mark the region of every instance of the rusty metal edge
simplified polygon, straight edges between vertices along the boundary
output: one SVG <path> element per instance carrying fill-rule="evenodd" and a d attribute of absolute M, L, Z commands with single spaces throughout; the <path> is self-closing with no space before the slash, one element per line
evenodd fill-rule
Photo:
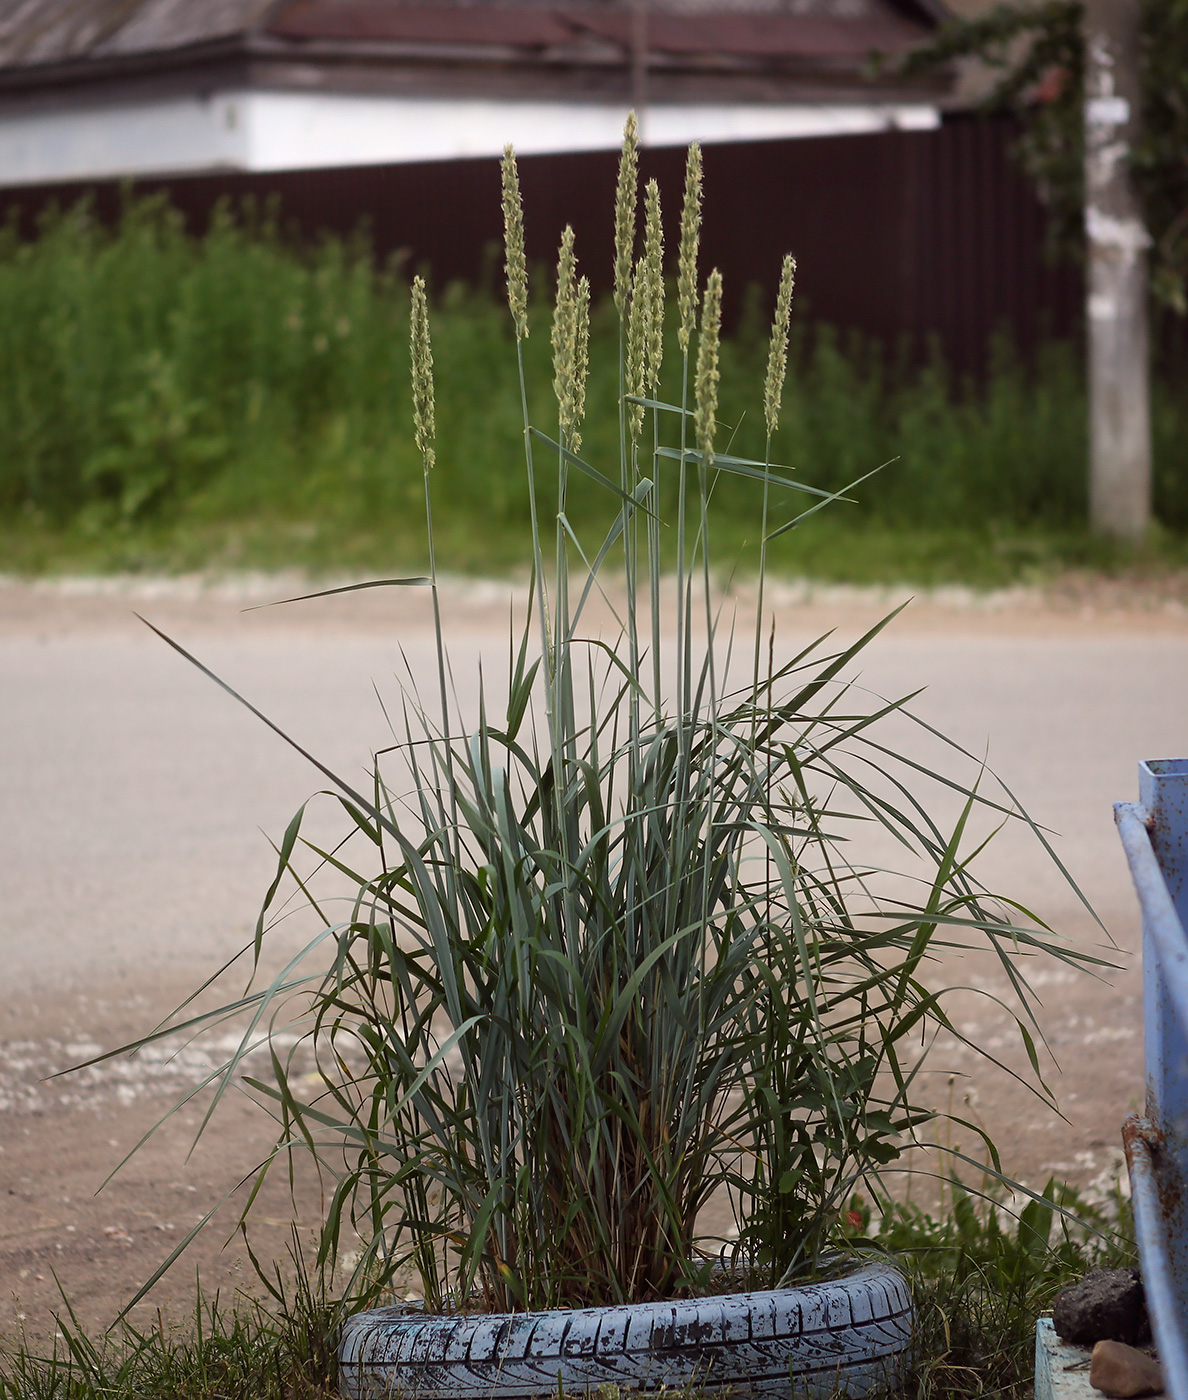
<path fill-rule="evenodd" d="M 1188 1400 L 1188 1340 L 1184 1333 L 1184 1322 L 1176 1303 L 1172 1264 L 1166 1238 L 1168 1223 L 1162 1204 L 1164 1194 L 1160 1179 L 1161 1135 L 1145 1117 L 1132 1114 L 1124 1123 L 1122 1132 L 1131 1186 L 1131 1198 L 1140 1253 L 1145 1294 L 1166 1391 L 1175 1400 Z"/>

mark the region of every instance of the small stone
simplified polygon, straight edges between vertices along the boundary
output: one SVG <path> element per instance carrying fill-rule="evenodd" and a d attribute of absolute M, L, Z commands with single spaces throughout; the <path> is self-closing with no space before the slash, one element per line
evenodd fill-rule
<path fill-rule="evenodd" d="M 1134 1345 L 1148 1339 L 1149 1330 L 1143 1285 L 1138 1269 L 1093 1270 L 1076 1284 L 1064 1289 L 1056 1295 L 1053 1306 L 1053 1322 L 1057 1333 L 1066 1342 L 1089 1346 L 1101 1340 L 1110 1340 Z"/>
<path fill-rule="evenodd" d="M 1110 1397 L 1136 1397 L 1160 1394 L 1163 1390 L 1161 1370 L 1158 1363 L 1150 1356 L 1124 1343 L 1110 1340 L 1096 1342 L 1092 1352 L 1090 1370 L 1090 1382 L 1093 1387 Z"/>

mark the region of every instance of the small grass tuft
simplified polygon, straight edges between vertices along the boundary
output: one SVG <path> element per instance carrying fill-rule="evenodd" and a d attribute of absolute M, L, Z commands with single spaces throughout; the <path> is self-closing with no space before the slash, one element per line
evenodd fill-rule
<path fill-rule="evenodd" d="M 334 1377 L 334 1311 L 311 1290 L 308 1279 L 298 1279 L 297 1292 L 270 1309 L 240 1296 L 229 1307 L 217 1293 L 212 1299 L 199 1294 L 191 1325 L 169 1327 L 158 1317 L 158 1327 L 142 1330 L 126 1323 L 95 1339 L 80 1326 L 68 1303 L 57 1320 L 59 1336 L 49 1352 L 32 1350 L 20 1340 L 0 1345 L 0 1400 L 186 1400 L 331 1400 L 339 1394 Z"/>

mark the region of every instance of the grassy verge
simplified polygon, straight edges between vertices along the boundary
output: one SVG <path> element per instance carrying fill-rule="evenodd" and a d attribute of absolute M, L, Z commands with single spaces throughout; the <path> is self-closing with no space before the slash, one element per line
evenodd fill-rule
<path fill-rule="evenodd" d="M 0 553 L 7 573 L 32 577 L 59 574 L 160 574 L 300 569 L 314 578 L 356 573 L 382 575 L 418 572 L 426 566 L 423 531 L 410 519 L 345 525 L 325 517 L 286 516 L 262 511 L 219 520 L 182 518 L 98 532 L 31 521 L 0 521 Z M 822 518 L 773 545 L 768 562 L 772 574 L 854 585 L 901 584 L 924 588 L 963 585 L 986 590 L 1020 584 L 1043 587 L 1076 570 L 1150 583 L 1188 568 L 1188 540 L 1161 530 L 1142 552 L 1112 545 L 1083 531 L 1028 528 L 916 528 L 891 526 L 876 520 L 845 520 Z M 523 572 L 529 544 L 526 529 L 484 529 L 480 521 L 446 516 L 437 531 L 455 573 L 500 577 Z M 741 525 L 721 544 L 721 558 L 735 558 L 742 577 L 754 573 L 752 542 Z"/>
<path fill-rule="evenodd" d="M 59 1319 L 58 1339 L 50 1352 L 34 1351 L 19 1340 L 0 1344 L 0 1400 L 216 1400 L 327 1400 L 340 1394 L 335 1384 L 332 1342 L 332 1312 L 306 1278 L 299 1276 L 295 1287 L 278 1297 L 275 1309 L 239 1298 L 229 1307 L 217 1294 L 212 1300 L 199 1296 L 191 1326 L 184 1328 L 159 1327 L 144 1331 L 125 1325 L 97 1338 L 87 1334 L 72 1316 L 68 1303 Z"/>
<path fill-rule="evenodd" d="M 119 230 L 105 233 L 82 210 L 49 221 L 32 244 L 0 235 L 0 545 L 8 569 L 23 572 L 302 566 L 316 572 L 417 567 L 425 550 L 416 510 L 422 488 L 408 405 L 407 288 L 398 269 L 376 269 L 364 244 L 328 240 L 314 251 L 289 247 L 267 220 L 223 211 L 202 238 L 188 238 L 167 206 L 151 201 L 131 206 Z M 853 338 L 803 327 L 794 333 L 784 414 L 773 452 L 806 482 L 834 490 L 888 462 L 847 504 L 783 539 L 771 562 L 778 571 L 835 580 L 996 585 L 1048 575 L 1065 567 L 1115 568 L 1135 562 L 1085 535 L 1085 399 L 1075 347 L 1050 345 L 1028 366 L 999 344 L 988 380 L 978 387 Z M 433 314 L 441 420 L 434 487 L 442 543 L 455 568 L 502 573 L 525 559 L 528 516 L 506 315 L 489 295 L 447 288 Z M 1188 555 L 1188 400 L 1169 371 L 1156 383 L 1156 490 L 1164 533 L 1142 564 L 1155 569 L 1179 566 Z M 746 411 L 745 388 L 762 369 L 767 309 L 755 305 L 723 352 L 719 415 L 735 452 L 761 456 L 762 424 Z M 596 465 L 616 462 L 614 317 L 606 306 L 594 314 L 592 363 L 611 367 L 591 380 L 585 454 Z M 754 497 L 742 483 L 720 482 L 715 501 L 721 560 L 754 558 Z M 547 325 L 541 321 L 525 346 L 530 407 L 539 418 L 552 388 Z M 575 480 L 570 508 L 606 510 L 595 486 Z"/>

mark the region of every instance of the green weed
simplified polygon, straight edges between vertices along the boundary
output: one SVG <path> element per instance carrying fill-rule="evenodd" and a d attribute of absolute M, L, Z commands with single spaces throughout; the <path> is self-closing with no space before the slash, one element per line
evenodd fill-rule
<path fill-rule="evenodd" d="M 911 1383 L 905 1389 L 917 1400 L 1027 1400 L 1033 1390 L 1036 1320 L 1051 1307 L 1055 1294 L 1094 1268 L 1130 1267 L 1138 1263 L 1128 1202 L 1117 1191 L 1107 1203 L 1093 1203 L 1055 1181 L 1011 1214 L 992 1196 L 974 1195 L 955 1178 L 950 1178 L 939 1208 L 931 1212 L 909 1204 L 887 1204 L 878 1222 L 877 1238 L 910 1276 L 916 1310 L 916 1336 Z M 870 1207 L 856 1201 L 855 1215 L 868 1227 Z"/>

